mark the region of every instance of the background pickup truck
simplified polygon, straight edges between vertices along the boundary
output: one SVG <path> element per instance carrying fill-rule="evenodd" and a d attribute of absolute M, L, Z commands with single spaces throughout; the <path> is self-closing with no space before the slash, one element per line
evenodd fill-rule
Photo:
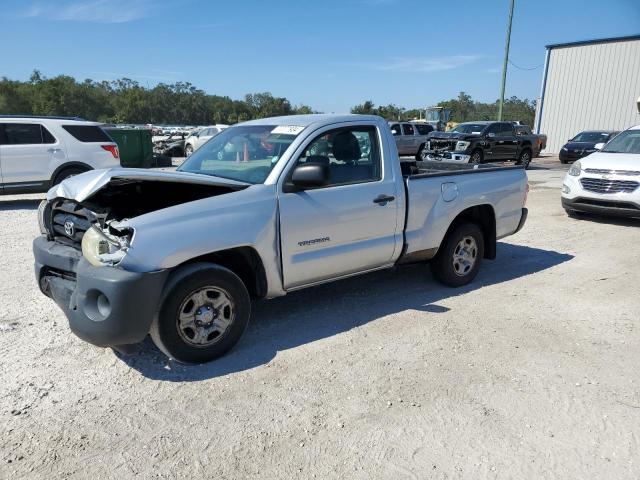
<path fill-rule="evenodd" d="M 392 134 L 395 140 L 398 153 L 402 156 L 415 156 L 416 160 L 421 160 L 421 156 L 427 141 L 428 134 L 434 131 L 434 127 L 426 123 L 412 122 L 389 122 Z"/>
<path fill-rule="evenodd" d="M 480 164 L 485 162 L 506 161 L 516 160 L 517 164 L 528 168 L 534 152 L 534 146 L 531 138 L 516 134 L 515 125 L 511 122 L 501 122 L 480 121 L 461 123 L 449 132 L 433 132 L 429 134 L 427 144 L 421 155 L 422 159 L 450 162 Z"/>
<path fill-rule="evenodd" d="M 525 222 L 527 181 L 523 168 L 442 164 L 438 162 L 400 162 L 391 130 L 382 117 L 354 115 L 311 115 L 261 119 L 229 127 L 200 148 L 175 172 L 123 169 L 93 171 L 71 178 L 51 189 L 39 210 L 41 235 L 34 240 L 35 274 L 42 292 L 54 299 L 68 317 L 72 332 L 94 345 L 120 347 L 142 341 L 148 332 L 161 351 L 181 362 L 206 362 L 223 354 L 238 341 L 249 321 L 252 298 L 271 298 L 322 283 L 401 264 L 429 261 L 435 277 L 448 286 L 466 285 L 477 275 L 482 259 L 496 256 L 496 240 L 519 231 Z"/>
<path fill-rule="evenodd" d="M 546 149 L 547 140 L 547 136 L 544 134 L 533 134 L 529 126 L 521 124 L 517 125 L 514 125 L 515 133 L 524 139 L 528 139 L 531 143 L 533 150 L 533 156 L 538 157 L 542 150 Z"/>

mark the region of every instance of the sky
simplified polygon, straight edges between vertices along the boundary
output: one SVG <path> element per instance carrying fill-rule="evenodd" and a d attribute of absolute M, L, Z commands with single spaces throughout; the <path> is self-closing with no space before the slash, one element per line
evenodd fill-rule
<path fill-rule="evenodd" d="M 63 73 L 80 79 L 107 80 L 126 77 L 151 87 L 159 83 L 189 82 L 209 93 L 240 99 L 247 93 L 267 91 L 323 112 L 347 112 L 351 106 L 371 99 L 377 106 L 392 103 L 408 109 L 427 106 L 456 96 L 463 90 L 477 100 L 495 102 L 499 94 L 509 4 L 509 0 L 458 0 L 454 2 L 423 0 L 228 0 L 0 0 L 0 31 L 4 50 L 0 62 L 0 76 L 25 81 L 36 68 L 49 78 Z M 587 39 L 640 34 L 640 0 L 515 0 L 506 96 L 534 99 L 539 97 L 546 45 Z"/>

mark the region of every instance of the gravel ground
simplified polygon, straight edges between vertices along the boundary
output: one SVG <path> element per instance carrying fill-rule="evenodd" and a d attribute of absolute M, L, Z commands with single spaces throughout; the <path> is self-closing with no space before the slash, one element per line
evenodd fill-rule
<path fill-rule="evenodd" d="M 39 293 L 33 275 L 30 242 L 38 233 L 35 197 L 0 197 L 0 352 L 0 478 L 266 478 L 432 478 L 436 479 L 527 478 L 563 479 L 594 478 L 635 479 L 640 478 L 640 340 L 637 323 L 640 317 L 638 231 L 640 221 L 588 217 L 580 220 L 569 219 L 559 205 L 559 189 L 564 171 L 548 158 L 545 167 L 530 170 L 529 220 L 523 231 L 499 243 L 497 260 L 485 263 L 475 283 L 458 291 L 437 285 L 423 265 L 377 273 L 257 303 L 248 332 L 231 354 L 209 365 L 186 367 L 169 362 L 147 341 L 136 355 L 125 357 L 85 344 L 70 333 L 65 318 L 54 303 Z"/>

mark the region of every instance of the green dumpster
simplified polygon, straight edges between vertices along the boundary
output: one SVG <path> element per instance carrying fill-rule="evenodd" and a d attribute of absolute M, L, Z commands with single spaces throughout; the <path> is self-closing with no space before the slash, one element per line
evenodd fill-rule
<path fill-rule="evenodd" d="M 154 167 L 153 154 L 153 147 L 151 133 L 145 129 L 115 128 L 105 128 L 105 130 L 113 140 L 117 143 L 120 155 L 120 162 L 123 167 L 148 168 Z"/>

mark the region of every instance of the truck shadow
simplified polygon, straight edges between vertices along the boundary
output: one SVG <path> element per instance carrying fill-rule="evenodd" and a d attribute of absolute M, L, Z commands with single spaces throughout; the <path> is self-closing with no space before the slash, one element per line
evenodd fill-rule
<path fill-rule="evenodd" d="M 348 331 L 385 316 L 408 310 L 424 311 L 425 328 L 429 328 L 429 318 L 450 309 L 436 303 L 441 300 L 542 271 L 571 260 L 574 256 L 557 252 L 499 242 L 497 261 L 485 261 L 478 276 L 469 286 L 454 290 L 436 283 L 424 264 L 378 272 L 304 290 L 274 300 L 254 302 L 253 318 L 244 336 L 236 347 L 224 357 L 207 364 L 187 366 L 168 359 L 158 351 L 149 338 L 140 344 L 138 352 L 132 355 L 116 354 L 122 361 L 148 378 L 167 381 L 198 381 L 246 370 L 269 363 L 279 352 Z"/>

